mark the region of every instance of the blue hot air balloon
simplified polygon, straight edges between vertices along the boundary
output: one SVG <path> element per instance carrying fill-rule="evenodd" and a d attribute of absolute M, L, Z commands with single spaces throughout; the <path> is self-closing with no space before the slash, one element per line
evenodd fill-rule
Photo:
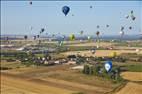
<path fill-rule="evenodd" d="M 105 64 L 105 68 L 108 73 L 112 68 L 112 61 L 107 61 Z"/>
<path fill-rule="evenodd" d="M 62 7 L 62 11 L 65 15 L 66 16 L 70 10 L 71 9 L 67 6 L 63 6 L 65 7 Z"/>

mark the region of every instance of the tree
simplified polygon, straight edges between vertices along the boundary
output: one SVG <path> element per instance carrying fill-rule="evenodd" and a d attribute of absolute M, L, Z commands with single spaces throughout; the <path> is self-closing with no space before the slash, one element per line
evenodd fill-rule
<path fill-rule="evenodd" d="M 83 73 L 85 74 L 89 74 L 89 65 L 87 64 L 84 65 Z"/>

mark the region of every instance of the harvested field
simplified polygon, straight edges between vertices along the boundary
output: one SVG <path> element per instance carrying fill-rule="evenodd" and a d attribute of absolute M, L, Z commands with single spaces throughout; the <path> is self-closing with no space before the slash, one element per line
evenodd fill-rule
<path fill-rule="evenodd" d="M 142 72 L 124 72 L 120 75 L 125 79 L 131 81 L 142 81 Z"/>
<path fill-rule="evenodd" d="M 70 70 L 70 67 L 72 66 L 66 65 L 61 65 L 59 66 L 41 67 L 25 67 L 17 69 L 15 69 L 4 71 L 2 72 L 2 76 L 9 78 L 13 77 L 11 78 L 20 79 L 23 83 L 23 80 L 29 81 L 33 83 L 35 83 L 41 85 L 45 85 L 57 88 L 61 88 L 62 89 L 66 88 L 67 91 L 73 91 L 82 92 L 86 94 L 94 94 L 95 91 L 95 94 L 103 94 L 107 92 L 109 92 L 113 90 L 113 88 L 117 87 L 120 84 L 115 84 L 110 81 L 109 80 L 94 76 L 91 76 L 85 75 L 81 73 L 77 70 Z M 5 81 L 3 85 L 5 85 L 5 82 L 8 82 L 8 80 L 2 79 Z M 33 93 L 37 93 L 40 94 L 37 92 L 33 92 L 32 90 L 28 90 Z M 20 91 L 21 87 L 20 89 L 17 89 L 17 91 Z M 14 84 L 18 84 L 20 83 L 16 83 Z M 9 87 L 11 86 L 9 85 L 8 85 Z M 29 91 L 24 91 L 27 92 Z M 13 87 L 12 85 L 11 87 Z M 26 92 L 25 94 L 27 94 Z M 57 94 L 56 92 L 55 94 Z M 76 79 L 77 78 L 79 79 Z"/>
<path fill-rule="evenodd" d="M 137 83 L 129 82 L 128 82 L 124 88 L 123 88 L 118 92 L 115 94 L 141 94 L 142 92 L 142 85 Z"/>
<path fill-rule="evenodd" d="M 46 84 L 46 85 L 42 83 L 38 83 L 35 81 L 31 81 L 33 80 L 28 81 L 27 79 L 20 77 L 22 78 L 19 78 L 15 76 L 11 76 L 1 75 L 1 94 L 71 94 L 74 92 L 72 91 L 61 88 L 53 87 L 49 85 Z"/>
<path fill-rule="evenodd" d="M 136 53 L 136 51 L 134 50 L 96 50 L 96 53 L 94 54 L 90 53 L 92 52 L 90 51 L 86 50 L 88 51 L 70 51 L 62 53 L 60 53 L 67 56 L 70 55 L 77 55 L 78 54 L 82 56 L 92 56 L 96 57 L 94 56 L 100 57 L 105 56 L 109 56 L 114 52 L 116 52 L 118 55 L 122 53 Z"/>
<path fill-rule="evenodd" d="M 86 42 L 88 43 L 83 43 L 71 44 L 65 46 L 78 46 L 76 47 L 81 46 L 95 46 L 99 45 L 95 42 L 89 42 L 91 43 Z M 104 47 L 108 46 L 111 46 L 112 44 L 108 42 L 102 42 L 98 44 L 100 45 L 98 46 L 106 46 Z"/>

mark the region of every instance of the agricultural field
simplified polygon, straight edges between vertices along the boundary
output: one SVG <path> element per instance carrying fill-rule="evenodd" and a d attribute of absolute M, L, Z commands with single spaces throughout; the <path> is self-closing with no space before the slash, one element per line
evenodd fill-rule
<path fill-rule="evenodd" d="M 33 63 L 28 63 L 29 61 L 24 62 L 20 60 L 30 54 L 20 53 L 16 50 L 2 51 L 4 53 L 16 53 L 15 56 L 10 56 L 6 57 L 5 54 L 1 56 L 1 86 L 1 90 L 2 94 L 37 94 L 41 93 L 43 94 L 47 94 L 47 92 L 50 94 L 95 94 L 104 94 L 111 93 L 122 94 L 127 91 L 126 90 L 135 86 L 135 91 L 131 91 L 133 92 L 137 91 L 138 93 L 135 94 L 140 94 L 141 91 L 140 86 L 141 88 L 141 83 L 136 83 L 142 81 L 141 74 L 142 70 L 142 65 L 140 61 L 134 61 L 137 60 L 141 57 L 142 50 L 136 51 L 136 49 L 129 47 L 126 49 L 119 48 L 119 47 L 112 50 L 110 48 L 109 50 L 105 49 L 104 48 L 110 46 L 114 46 L 117 42 L 109 44 L 107 43 L 109 42 L 104 42 L 100 43 L 100 47 L 104 47 L 103 49 L 100 49 L 96 50 L 95 54 L 94 54 L 89 50 L 87 46 L 95 47 L 94 43 L 89 43 L 85 42 L 81 45 L 77 44 L 80 42 L 69 42 L 65 41 L 64 48 L 69 47 L 74 47 L 74 45 L 79 47 L 83 50 L 76 49 L 68 51 L 69 50 L 64 50 L 63 52 L 59 50 L 58 53 L 50 53 L 51 57 L 56 60 L 61 59 L 67 59 L 67 56 L 72 55 L 79 55 L 85 58 L 92 57 L 96 58 L 103 57 L 112 57 L 113 52 L 117 53 L 117 56 L 121 56 L 125 57 L 127 61 L 125 62 L 117 61 L 113 60 L 113 66 L 115 66 L 119 67 L 123 70 L 125 70 L 125 72 L 122 71 L 121 76 L 124 79 L 118 82 L 111 80 L 111 79 L 93 75 L 87 75 L 82 73 L 82 70 L 76 70 L 70 69 L 73 67 L 78 65 L 69 65 L 65 64 L 49 66 L 38 66 Z M 56 42 L 51 43 L 45 42 L 44 41 L 41 45 L 44 47 L 54 47 L 56 46 Z M 38 54 L 35 54 L 35 57 L 42 57 L 46 56 L 42 53 Z M 104 60 L 99 62 L 101 63 L 99 64 L 104 64 Z M 17 41 L 13 42 L 16 43 L 20 43 Z M 21 55 L 16 55 L 16 54 L 20 54 Z M 105 43 L 107 44 L 109 45 L 105 45 Z M 87 45 L 86 47 L 84 46 Z"/>

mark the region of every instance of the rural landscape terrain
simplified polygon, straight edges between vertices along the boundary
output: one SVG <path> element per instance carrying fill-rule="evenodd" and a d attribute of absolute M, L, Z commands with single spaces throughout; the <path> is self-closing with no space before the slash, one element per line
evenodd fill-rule
<path fill-rule="evenodd" d="M 25 45 L 25 43 L 28 43 L 28 46 L 24 48 L 34 48 L 36 45 L 36 41 L 30 40 L 14 40 L 10 41 L 11 45 L 17 45 L 12 47 L 2 47 L 1 54 L 1 93 L 4 94 L 41 94 L 125 94 L 140 94 L 142 91 L 142 45 L 142 41 L 120 42 L 110 42 L 106 41 L 100 42 L 100 48 L 96 49 L 94 54 L 89 48 L 96 47 L 95 42 L 83 42 L 84 45 L 78 41 L 66 41 L 61 49 L 56 50 L 58 51 L 48 53 L 47 58 L 50 54 L 51 58 L 52 59 L 47 61 L 53 61 L 53 63 L 47 63 L 37 64 L 31 61 L 30 60 L 30 56 L 33 52 L 17 51 L 18 47 Z M 84 64 L 94 64 L 98 63 L 103 64 L 105 63 L 105 58 L 110 58 L 113 62 L 113 66 L 120 67 L 120 76 L 122 77 L 119 81 L 110 78 L 97 75 L 93 74 L 85 74 L 82 72 Z M 43 41 L 41 45 L 46 45 L 51 44 L 48 46 L 55 46 L 57 42 L 51 43 L 46 42 Z M 44 57 L 43 51 L 42 53 L 37 53 L 33 55 L 36 57 Z M 123 46 L 121 45 L 127 43 L 133 47 Z M 74 55 L 78 57 L 68 57 Z M 69 52 L 65 47 L 66 48 L 70 48 Z M 6 44 L 6 41 L 1 42 Z M 79 66 L 78 69 L 74 67 Z M 113 55 L 115 51 L 115 57 Z M 77 61 L 79 58 L 79 64 Z M 86 48 L 85 44 L 88 46 Z M 74 60 L 70 60 L 73 58 Z M 74 62 L 76 63 L 69 63 Z"/>
<path fill-rule="evenodd" d="M 142 94 L 142 0 L 119 0 L 121 1 L 113 0 L 104 1 L 94 0 L 77 0 L 15 0 L 1 0 L 1 17 L 0 46 L 0 94 Z"/>

